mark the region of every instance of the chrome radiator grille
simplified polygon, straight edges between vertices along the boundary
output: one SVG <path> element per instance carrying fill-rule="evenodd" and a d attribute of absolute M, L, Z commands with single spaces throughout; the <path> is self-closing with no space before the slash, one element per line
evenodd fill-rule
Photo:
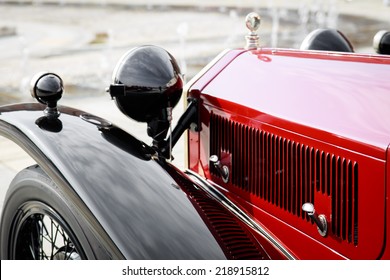
<path fill-rule="evenodd" d="M 311 202 L 315 205 L 315 193 L 317 192 L 329 198 L 331 215 L 330 225 L 332 233 L 343 240 L 357 245 L 358 241 L 358 163 L 322 150 L 274 134 L 260 129 L 247 126 L 212 113 L 210 120 L 210 155 L 214 154 L 222 158 L 229 154 L 231 169 L 230 184 L 263 200 L 300 218 L 309 222 L 308 218 L 301 209 L 302 203 Z M 209 171 L 215 176 L 220 176 L 212 166 Z"/>

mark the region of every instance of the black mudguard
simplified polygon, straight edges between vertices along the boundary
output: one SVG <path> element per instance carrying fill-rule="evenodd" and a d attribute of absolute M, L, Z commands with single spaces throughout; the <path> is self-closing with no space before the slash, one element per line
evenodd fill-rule
<path fill-rule="evenodd" d="M 94 249 L 103 251 L 95 253 L 97 257 L 107 254 L 106 258 L 147 259 L 224 259 L 226 255 L 197 210 L 187 192 L 183 191 L 178 180 L 169 175 L 164 166 L 170 166 L 154 158 L 152 149 L 117 127 L 104 120 L 81 111 L 66 107 L 59 107 L 61 114 L 58 119 L 50 120 L 43 116 L 44 107 L 39 104 L 19 104 L 0 107 L 0 134 L 10 139 L 22 147 L 61 188 L 73 198 L 78 206 L 77 211 L 82 211 L 89 223 L 88 228 L 84 230 L 93 236 L 94 240 L 98 240 L 100 244 Z"/>

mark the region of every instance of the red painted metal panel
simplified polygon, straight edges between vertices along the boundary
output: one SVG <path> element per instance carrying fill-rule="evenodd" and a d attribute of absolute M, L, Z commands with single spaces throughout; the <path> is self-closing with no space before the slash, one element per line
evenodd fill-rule
<path fill-rule="evenodd" d="M 269 126 L 265 123 L 254 124 L 241 116 L 225 113 L 212 106 L 208 129 L 202 129 L 201 138 L 210 142 L 210 150 L 201 150 L 201 160 L 206 176 L 249 203 L 251 209 L 245 209 L 253 213 L 258 208 L 299 230 L 348 258 L 375 258 L 379 256 L 384 240 L 384 205 L 383 201 L 385 187 L 383 179 L 385 175 L 385 162 L 380 160 L 324 143 L 310 136 L 298 135 L 285 129 Z M 326 216 L 328 220 L 329 232 L 326 238 L 321 237 L 313 224 L 300 208 L 306 202 L 313 202 L 317 212 Z M 221 162 L 231 168 L 231 182 L 224 184 L 217 173 L 208 169 L 208 157 L 212 154 L 220 155 L 222 150 L 226 156 L 221 156 Z M 255 155 L 251 150 L 249 143 L 255 143 L 258 138 L 257 149 L 261 151 L 259 155 Z M 236 144 L 229 147 L 223 145 L 226 138 L 234 139 Z M 233 134 L 224 133 L 229 129 L 223 129 L 227 124 L 234 128 Z M 258 162 L 257 166 L 251 166 L 244 162 L 254 161 L 255 157 Z M 247 128 L 249 124 L 257 133 L 250 134 Z M 261 181 L 255 187 L 250 187 L 256 180 Z M 293 239 L 282 241 L 290 246 Z M 276 229 L 275 235 L 279 236 L 280 232 Z M 318 176 L 320 180 L 310 180 Z M 285 163 L 280 158 L 286 158 Z M 320 257 L 313 254 L 313 258 Z"/>
<path fill-rule="evenodd" d="M 388 74 L 390 67 L 390 59 L 385 60 L 386 64 L 375 64 L 360 60 L 348 62 L 340 59 L 325 60 L 314 57 L 298 58 L 290 56 L 266 54 L 246 52 L 237 57 L 216 77 L 201 91 L 213 98 L 226 100 L 243 106 L 231 106 L 229 109 L 253 119 L 260 119 L 258 115 L 263 113 L 336 135 L 340 138 L 350 139 L 380 149 L 380 154 L 370 147 L 361 152 L 370 153 L 374 157 L 382 156 L 390 141 L 390 118 L 387 117 L 390 106 L 390 85 L 388 81 Z M 267 62 L 257 58 L 260 54 L 268 57 Z M 242 107 L 254 109 L 249 116 Z"/>
<path fill-rule="evenodd" d="M 288 248 L 299 258 L 321 259 L 336 258 L 370 259 L 380 257 L 385 243 L 385 187 L 389 188 L 389 183 L 385 184 L 385 175 L 390 173 L 386 161 L 386 151 L 390 141 L 390 120 L 387 116 L 390 105 L 390 86 L 387 82 L 386 70 L 390 68 L 390 59 L 379 56 L 372 58 L 362 55 L 348 55 L 283 51 L 264 50 L 257 52 L 249 52 L 231 56 L 211 74 L 203 76 L 202 83 L 195 83 L 189 93 L 201 98 L 202 103 L 200 116 L 202 125 L 200 133 L 190 131 L 189 152 L 189 168 L 218 183 L 226 193 L 272 232 Z M 328 236 L 321 238 L 315 226 L 301 209 L 301 205 L 306 202 L 314 202 L 317 213 L 326 215 L 329 228 Z M 212 153 L 220 156 L 222 164 L 228 166 L 231 172 L 230 180 L 226 185 L 209 165 L 208 158 Z M 389 258 L 389 249 L 383 256 Z"/>

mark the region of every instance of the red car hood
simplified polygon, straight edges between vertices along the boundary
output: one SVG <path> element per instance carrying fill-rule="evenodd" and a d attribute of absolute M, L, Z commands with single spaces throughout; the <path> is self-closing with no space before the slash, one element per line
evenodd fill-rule
<path fill-rule="evenodd" d="M 261 120 L 261 115 L 255 116 L 258 112 L 283 119 L 322 131 L 336 135 L 341 138 L 357 141 L 369 146 L 372 153 L 377 150 L 372 156 L 383 158 L 384 152 L 390 142 L 390 120 L 389 116 L 390 102 L 390 85 L 389 81 L 390 59 L 383 56 L 368 56 L 353 54 L 344 54 L 320 52 L 311 53 L 289 50 L 266 50 L 242 52 L 233 51 L 225 56 L 238 55 L 208 84 L 196 83 L 190 89 L 197 89 L 210 97 L 229 101 L 254 110 L 246 113 L 248 117 Z M 227 63 L 222 59 L 219 63 Z"/>

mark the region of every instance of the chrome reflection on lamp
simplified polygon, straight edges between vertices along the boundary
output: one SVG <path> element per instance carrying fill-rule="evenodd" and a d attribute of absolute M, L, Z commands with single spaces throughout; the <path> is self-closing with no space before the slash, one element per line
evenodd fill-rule
<path fill-rule="evenodd" d="M 317 215 L 315 211 L 314 206 L 312 203 L 307 202 L 302 205 L 302 210 L 307 213 L 310 218 L 317 226 L 318 232 L 319 232 L 321 236 L 325 237 L 327 234 L 327 221 L 325 215 Z"/>
<path fill-rule="evenodd" d="M 259 37 L 257 33 L 257 31 L 260 26 L 261 20 L 260 16 L 257 13 L 253 12 L 247 15 L 245 20 L 246 24 L 246 27 L 250 30 L 249 34 L 245 36 L 246 42 L 246 44 L 245 49 L 249 50 L 253 50 L 259 48 Z"/>

